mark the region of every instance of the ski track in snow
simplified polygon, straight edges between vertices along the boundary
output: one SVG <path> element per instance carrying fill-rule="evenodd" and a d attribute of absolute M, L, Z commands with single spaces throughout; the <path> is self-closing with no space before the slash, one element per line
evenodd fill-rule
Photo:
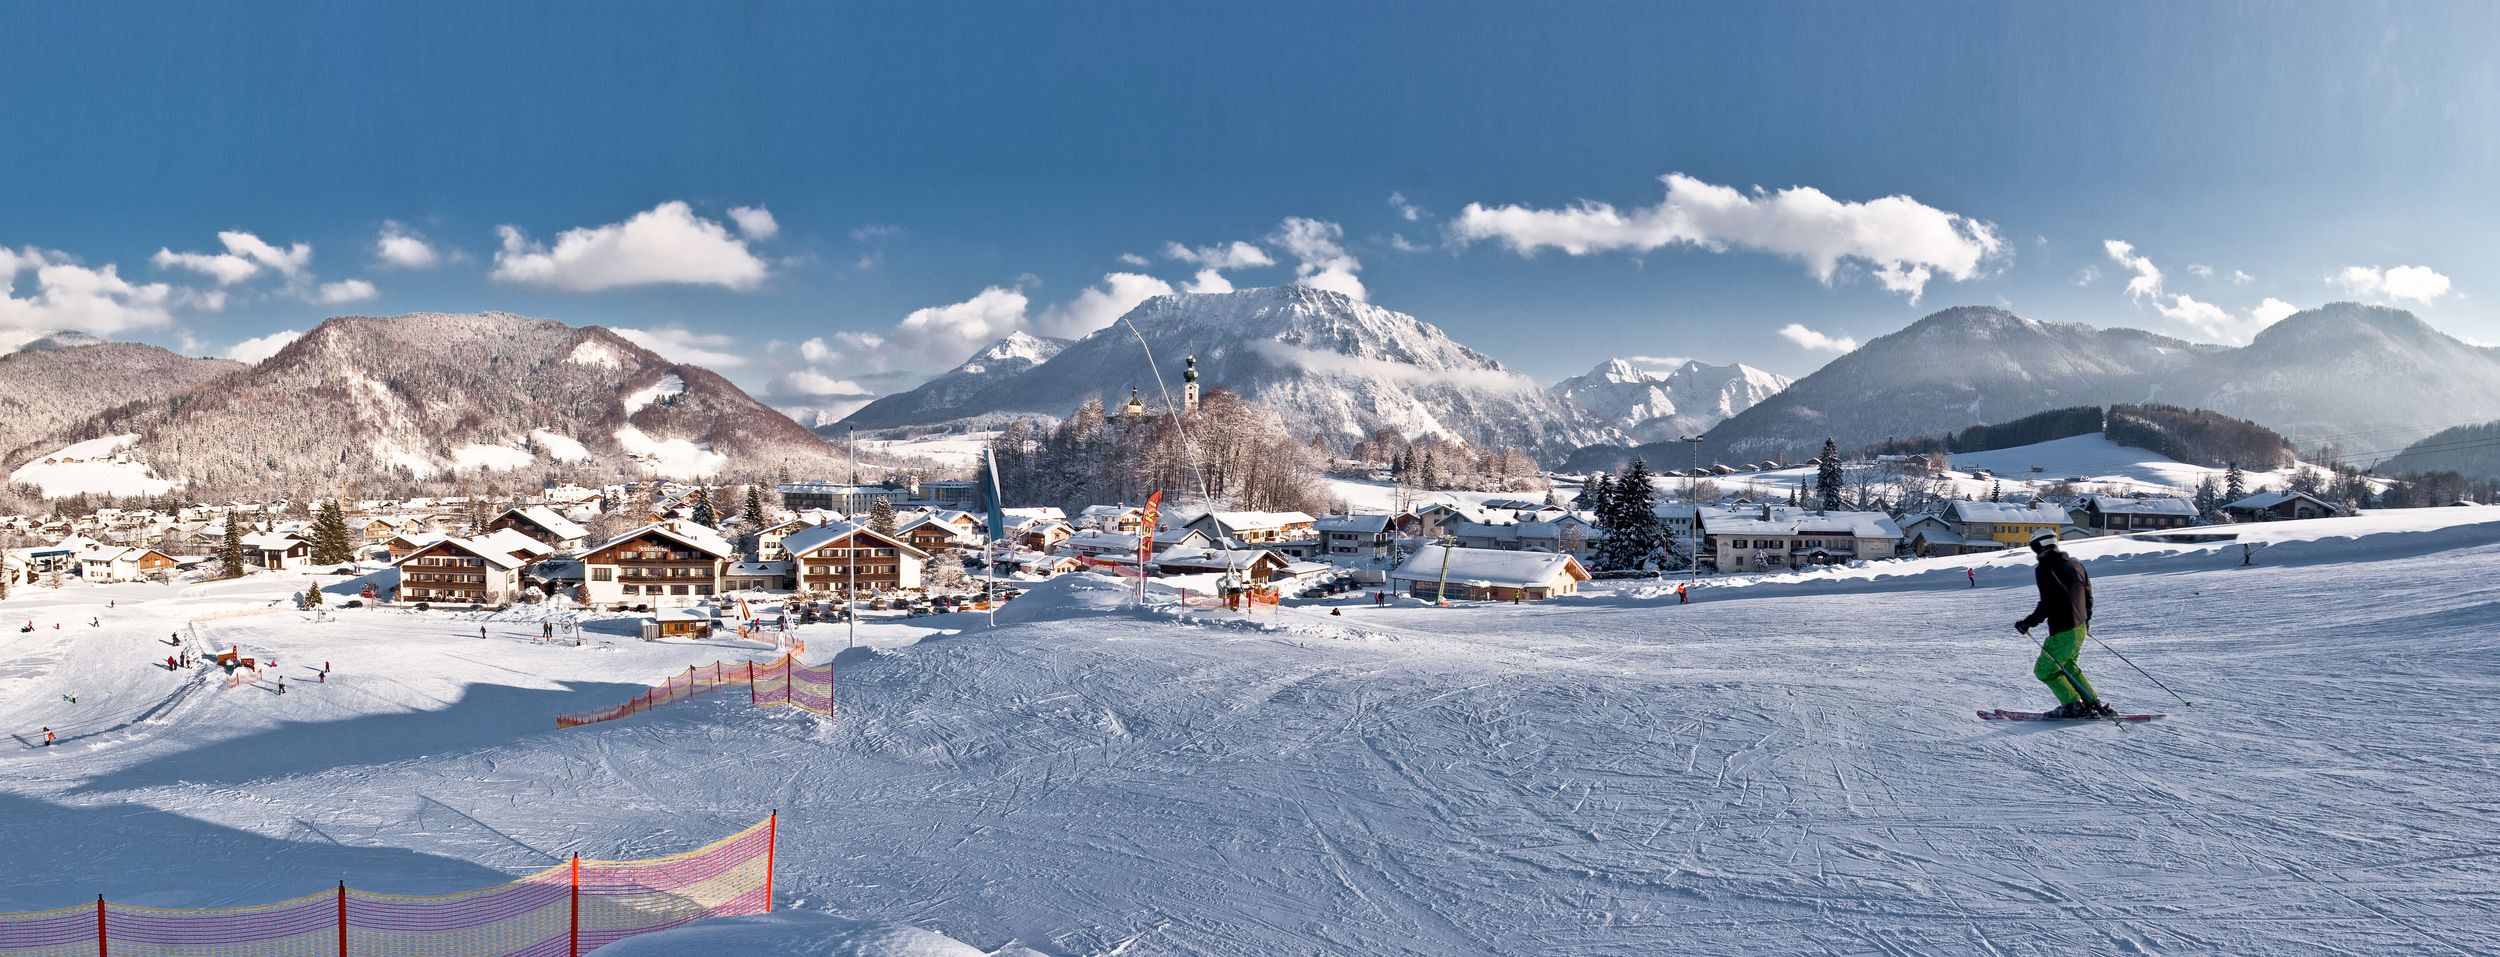
<path fill-rule="evenodd" d="M 2082 658 L 2092 680 L 2122 706 L 2173 715 L 2147 725 L 1978 722 L 1972 708 L 2043 704 L 2029 644 L 2008 626 L 2031 605 L 2028 568 L 1988 568 L 1977 590 L 1918 577 L 1700 590 L 1694 606 L 1619 597 L 1545 606 L 1291 608 L 1250 622 L 1105 607 L 1117 585 L 1047 585 L 995 632 L 968 615 L 875 624 L 839 663 L 836 721 L 749 708 L 735 690 L 622 721 L 558 732 L 553 714 L 612 703 L 685 664 L 768 654 L 750 648 L 616 640 L 579 648 L 534 646 L 535 625 L 454 619 L 357 609 L 321 625 L 289 613 L 202 623 L 199 637 L 281 657 L 288 696 L 143 666 L 184 616 L 267 601 L 300 579 L 23 592 L 0 607 L 0 717 L 17 734 L 60 719 L 59 694 L 75 687 L 84 717 L 160 705 L 154 718 L 55 748 L 0 750 L 0 910 L 72 905 L 98 894 L 166 907 L 268 901 L 350 882 L 415 894 L 493 883 L 579 853 L 620 858 L 683 850 L 781 810 L 780 896 L 851 918 L 919 925 L 989 949 L 1011 941 L 1064 954 L 2475 954 L 2500 930 L 2500 753 L 2483 715 L 2499 686 L 2500 543 L 2491 525 L 2274 549 L 2250 569 L 2230 546 L 2096 561 L 2100 637 L 2198 702 L 2184 709 L 2096 644 Z M 843 644 L 838 627 L 811 626 L 811 659 Z M 327 685 L 308 676 L 324 657 L 340 666 Z"/>

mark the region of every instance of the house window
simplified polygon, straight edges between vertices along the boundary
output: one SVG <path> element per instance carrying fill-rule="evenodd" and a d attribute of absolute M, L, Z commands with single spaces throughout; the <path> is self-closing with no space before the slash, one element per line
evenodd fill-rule
<path fill-rule="evenodd" d="M 607 567 L 599 567 L 592 570 L 592 580 L 600 582 L 610 582 L 614 580 L 614 569 Z"/>

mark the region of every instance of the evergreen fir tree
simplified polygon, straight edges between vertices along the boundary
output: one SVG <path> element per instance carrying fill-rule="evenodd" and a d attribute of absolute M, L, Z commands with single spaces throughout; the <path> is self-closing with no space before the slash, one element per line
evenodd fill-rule
<path fill-rule="evenodd" d="M 349 562 L 354 559 L 354 552 L 343 511 L 335 501 L 323 502 L 317 513 L 314 526 L 312 559 L 316 564 L 335 565 Z"/>
<path fill-rule="evenodd" d="M 1547 506 L 1559 507 L 1560 503 L 1557 490 L 1549 486 L 1543 498 L 1543 504 Z"/>
<path fill-rule="evenodd" d="M 2214 478 L 2210 474 L 2201 479 L 2193 494 L 2193 507 L 2199 516 L 2209 515 L 2217 511 L 2222 502 L 2221 498 L 2222 490 Z"/>
<path fill-rule="evenodd" d="M 896 529 L 896 517 L 893 506 L 887 498 L 878 497 L 872 505 L 867 523 L 870 529 L 884 535 L 893 535 Z"/>
<path fill-rule="evenodd" d="M 1658 551 L 1662 543 L 1662 525 L 1654 511 L 1654 491 L 1645 462 L 1637 458 L 1610 485 L 1608 499 L 1599 510 L 1598 523 L 1607 535 L 1598 552 L 1600 564 L 1609 569 L 1638 569 L 1659 558 Z"/>
<path fill-rule="evenodd" d="M 2235 461 L 2228 464 L 2225 476 L 2224 498 L 2222 504 L 2228 504 L 2239 501 L 2248 495 L 2245 482 L 2245 475 Z"/>
<path fill-rule="evenodd" d="M 317 583 L 307 584 L 299 599 L 299 608 L 306 610 L 312 610 L 322 607 L 324 599 Z"/>
<path fill-rule="evenodd" d="M 1988 501 L 1993 502 L 2001 502 L 2002 487 L 2001 480 L 1993 481 L 1989 495 Z"/>
<path fill-rule="evenodd" d="M 745 508 L 745 519 L 750 531 L 759 531 L 767 524 L 760 490 L 757 486 L 749 485 L 747 489 Z"/>
<path fill-rule="evenodd" d="M 689 518 L 695 524 L 709 528 L 718 526 L 719 519 L 711 503 L 710 491 L 708 487 L 699 487 L 691 494 L 692 508 Z"/>
<path fill-rule="evenodd" d="M 1817 460 L 1816 491 L 1820 508 L 1826 511 L 1837 511 L 1842 509 L 1842 480 L 1840 460 L 1834 440 L 1828 437 Z"/>
<path fill-rule="evenodd" d="M 224 536 L 219 549 L 220 577 L 229 579 L 241 577 L 245 573 L 240 514 L 231 511 L 226 515 Z"/>

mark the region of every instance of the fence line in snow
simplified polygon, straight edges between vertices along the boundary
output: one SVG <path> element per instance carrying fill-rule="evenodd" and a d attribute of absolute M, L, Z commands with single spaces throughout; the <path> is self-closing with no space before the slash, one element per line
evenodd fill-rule
<path fill-rule="evenodd" d="M 807 666 L 787 654 L 769 663 L 717 661 L 709 665 L 696 665 L 648 688 L 642 695 L 610 708 L 557 716 L 558 728 L 569 728 L 619 719 L 728 687 L 743 686 L 749 690 L 751 704 L 761 707 L 791 707 L 829 717 L 833 714 L 833 664 Z"/>

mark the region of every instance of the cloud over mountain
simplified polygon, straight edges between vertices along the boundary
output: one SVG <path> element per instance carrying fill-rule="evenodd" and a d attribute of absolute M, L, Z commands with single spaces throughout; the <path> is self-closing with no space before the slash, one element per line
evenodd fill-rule
<path fill-rule="evenodd" d="M 498 280 L 565 291 L 582 292 L 657 284 L 711 285 L 741 291 L 757 288 L 768 274 L 767 264 L 749 248 L 749 240 L 760 238 L 750 232 L 735 236 L 723 224 L 696 215 L 685 201 L 668 201 L 619 223 L 565 230 L 551 246 L 530 240 L 517 225 L 498 226 L 501 243 L 492 274 Z M 761 225 L 751 214 L 743 225 Z"/>

